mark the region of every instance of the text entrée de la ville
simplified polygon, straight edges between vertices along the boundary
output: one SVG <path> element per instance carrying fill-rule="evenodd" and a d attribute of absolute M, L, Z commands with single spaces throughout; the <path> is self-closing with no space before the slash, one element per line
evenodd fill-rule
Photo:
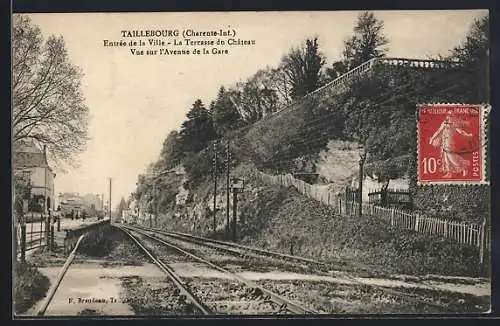
<path fill-rule="evenodd" d="M 125 48 L 129 55 L 136 56 L 164 56 L 209 55 L 213 56 L 228 55 L 236 49 L 250 48 L 256 44 L 255 39 L 250 39 L 240 38 L 236 30 L 230 26 L 223 28 L 206 30 L 184 29 L 156 29 L 134 30 L 120 30 L 116 39 L 105 39 L 102 41 L 105 48 Z"/>

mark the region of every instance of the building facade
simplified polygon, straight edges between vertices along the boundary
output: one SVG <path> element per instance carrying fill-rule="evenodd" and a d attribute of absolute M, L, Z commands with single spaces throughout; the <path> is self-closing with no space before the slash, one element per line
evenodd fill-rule
<path fill-rule="evenodd" d="M 77 193 L 60 193 L 58 196 L 58 209 L 60 209 L 61 215 L 67 217 L 78 217 L 83 214 L 84 206 L 84 198 Z"/>
<path fill-rule="evenodd" d="M 103 202 L 103 195 L 95 194 L 89 194 L 81 195 L 78 193 L 71 193 L 68 192 L 64 193 L 59 193 L 58 198 L 58 208 L 60 208 L 62 216 L 73 217 L 79 217 L 84 214 L 91 217 L 97 216 L 101 216 L 105 208 Z"/>
<path fill-rule="evenodd" d="M 15 174 L 27 175 L 28 181 L 30 188 L 30 196 L 28 202 L 28 212 L 38 212 L 47 214 L 50 209 L 55 210 L 54 183 L 56 175 L 48 163 L 46 153 L 46 149 L 40 149 L 32 142 L 18 142 L 14 144 L 13 159 L 13 169 Z"/>

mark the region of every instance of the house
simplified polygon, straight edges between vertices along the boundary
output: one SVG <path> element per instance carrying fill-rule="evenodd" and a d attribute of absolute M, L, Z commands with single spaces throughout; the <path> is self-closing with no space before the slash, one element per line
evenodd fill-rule
<path fill-rule="evenodd" d="M 23 141 L 19 141 L 14 144 L 13 153 L 13 167 L 14 173 L 28 176 L 31 190 L 30 198 L 28 202 L 28 211 L 33 212 L 41 212 L 47 214 L 49 209 L 55 209 L 54 186 L 54 182 L 56 175 L 53 170 L 48 164 L 46 152 L 46 148 L 40 149 L 33 142 Z"/>
<path fill-rule="evenodd" d="M 85 207 L 84 198 L 77 193 L 59 193 L 58 198 L 59 205 L 61 212 L 62 216 L 69 217 L 73 216 L 77 217 L 81 216 Z"/>

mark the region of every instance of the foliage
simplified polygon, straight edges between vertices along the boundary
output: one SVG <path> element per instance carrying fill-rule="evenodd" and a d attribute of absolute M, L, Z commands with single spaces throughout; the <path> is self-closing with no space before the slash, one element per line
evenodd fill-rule
<path fill-rule="evenodd" d="M 477 99 L 470 103 L 485 103 L 489 102 L 490 87 L 489 82 L 489 32 L 489 19 L 488 14 L 484 16 L 474 20 L 463 43 L 452 50 L 452 54 L 449 59 L 457 61 L 472 72 L 473 80 L 471 84 L 477 84 Z"/>
<path fill-rule="evenodd" d="M 417 167 L 415 154 L 411 160 L 410 175 L 411 189 L 413 193 L 415 207 L 429 215 L 457 220 L 473 221 L 481 224 L 485 218 L 489 225 L 491 217 L 491 189 L 489 185 L 466 186 L 462 185 L 443 185 L 438 187 L 432 186 L 421 187 L 417 186 Z M 441 102 L 466 103 L 480 103 L 489 102 L 489 21 L 488 16 L 483 16 L 473 22 L 463 43 L 452 50 L 451 56 L 445 59 L 459 61 L 461 75 L 451 79 L 456 85 L 455 89 L 447 94 L 445 99 L 441 94 Z M 470 87 L 474 84 L 478 87 Z"/>
<path fill-rule="evenodd" d="M 330 81 L 335 79 L 348 72 L 348 67 L 345 62 L 341 61 L 336 61 L 332 63 L 331 67 L 327 67 L 326 70 L 326 75 L 327 81 Z"/>
<path fill-rule="evenodd" d="M 288 54 L 282 59 L 282 63 L 284 71 L 288 78 L 291 88 L 291 97 L 294 99 L 300 98 L 306 94 L 315 90 L 320 86 L 320 72 L 325 62 L 324 57 L 319 50 L 319 46 L 317 38 L 312 39 L 306 39 L 304 47 L 292 48 Z"/>
<path fill-rule="evenodd" d="M 164 177 L 159 179 L 157 186 L 157 190 L 156 194 L 155 203 L 157 203 L 157 208 L 159 213 L 167 213 L 173 209 L 175 204 L 176 196 L 179 192 L 179 188 L 182 184 L 183 176 L 179 176 L 173 173 L 167 175 Z"/>
<path fill-rule="evenodd" d="M 488 274 L 488 267 L 479 265 L 477 247 L 458 244 L 454 241 L 420 234 L 410 231 L 391 228 L 388 221 L 374 216 L 351 217 L 338 215 L 328 206 L 299 194 L 292 188 L 269 186 L 258 187 L 254 195 L 241 202 L 241 220 L 248 222 L 241 227 L 242 242 L 289 254 L 292 241 L 295 245 L 294 254 L 301 256 L 341 263 L 349 268 L 362 269 L 384 274 L 391 273 L 400 273 L 422 275 L 429 274 L 473 276 L 484 276 Z"/>
<path fill-rule="evenodd" d="M 276 111 L 279 99 L 276 90 L 269 86 L 269 82 L 266 80 L 267 76 L 265 75 L 264 71 L 260 70 L 245 82 L 237 84 L 237 88 L 234 95 L 233 99 L 240 109 L 240 113 L 245 124 L 251 124 Z"/>
<path fill-rule="evenodd" d="M 187 115 L 188 120 L 184 121 L 180 132 L 181 146 L 183 152 L 197 152 L 206 147 L 209 142 L 217 137 L 210 113 L 204 106 L 201 100 L 197 99 L 193 104 Z"/>
<path fill-rule="evenodd" d="M 383 34 L 383 29 L 384 25 L 383 21 L 377 19 L 373 13 L 365 11 L 359 14 L 356 26 L 354 28 L 353 35 L 344 42 L 344 46 L 343 55 L 344 59 L 343 65 L 347 68 L 343 68 L 343 70 L 350 70 L 359 65 L 373 58 L 384 56 L 388 49 L 383 47 L 388 44 L 388 40 Z M 337 65 L 333 67 L 340 67 Z"/>
<path fill-rule="evenodd" d="M 51 35 L 44 43 L 41 30 L 37 26 L 33 25 L 29 17 L 22 15 L 15 15 L 13 21 L 12 47 L 13 51 L 12 79 L 13 101 L 13 142 L 29 139 L 47 146 L 49 157 L 59 163 L 74 163 L 73 159 L 75 154 L 81 153 L 85 148 L 87 139 L 88 111 L 81 89 L 81 82 L 82 74 L 81 70 L 70 62 L 63 37 Z"/>
<path fill-rule="evenodd" d="M 237 107 L 235 106 L 231 97 L 234 97 L 234 92 L 227 91 L 225 87 L 221 86 L 216 99 L 213 103 L 210 108 L 213 120 L 213 125 L 218 135 L 224 135 L 233 130 L 243 125 L 242 119 Z"/>
<path fill-rule="evenodd" d="M 178 164 L 183 157 L 181 135 L 175 130 L 169 133 L 163 143 L 162 148 L 160 154 L 160 160 L 156 163 L 160 166 L 159 170 L 163 170 L 172 168 Z"/>
<path fill-rule="evenodd" d="M 429 216 L 446 218 L 452 220 L 482 223 L 484 219 L 490 224 L 491 212 L 491 189 L 489 185 L 431 185 L 423 187 L 414 187 L 414 205 L 416 209 Z"/>
<path fill-rule="evenodd" d="M 263 75 L 262 82 L 265 88 L 270 89 L 275 93 L 278 99 L 277 104 L 278 107 L 291 103 L 291 95 L 290 84 L 286 75 L 285 70 L 282 64 L 276 68 L 267 68 L 260 73 Z"/>
<path fill-rule="evenodd" d="M 187 176 L 187 181 L 185 187 L 190 190 L 196 187 L 201 181 L 210 176 L 213 170 L 212 163 L 212 154 L 208 151 L 202 151 L 198 153 L 188 153 L 184 160 L 184 166 Z"/>
<path fill-rule="evenodd" d="M 116 211 L 117 216 L 121 217 L 124 210 L 127 210 L 128 208 L 127 202 L 124 197 L 121 197 L 120 201 L 117 206 Z"/>
<path fill-rule="evenodd" d="M 50 282 L 48 278 L 39 272 L 37 268 L 28 262 L 22 263 L 17 261 L 14 266 L 14 304 L 16 313 L 24 313 L 38 301 L 44 297 L 49 288 Z"/>

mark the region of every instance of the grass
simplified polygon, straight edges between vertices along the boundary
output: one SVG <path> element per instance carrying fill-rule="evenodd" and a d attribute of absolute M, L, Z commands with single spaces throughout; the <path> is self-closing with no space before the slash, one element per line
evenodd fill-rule
<path fill-rule="evenodd" d="M 244 243 L 282 252 L 318 259 L 347 262 L 354 267 L 376 271 L 384 274 L 393 273 L 421 275 L 430 274 L 461 276 L 488 276 L 489 266 L 486 264 L 480 265 L 478 251 L 475 247 L 458 244 L 450 240 L 418 234 L 411 231 L 390 228 L 387 221 L 372 216 L 354 217 L 337 216 L 331 208 L 300 194 L 292 188 L 264 186 L 252 199 L 241 204 L 241 218 L 247 222 L 239 228 Z"/>
<path fill-rule="evenodd" d="M 489 277 L 489 263 L 479 265 L 479 250 L 473 246 L 461 245 L 451 240 L 419 234 L 411 231 L 390 227 L 388 221 L 373 216 L 353 217 L 337 216 L 332 208 L 298 193 L 295 189 L 269 185 L 259 182 L 255 175 L 255 167 L 243 164 L 232 170 L 233 175 L 245 178 L 245 192 L 238 194 L 238 236 L 241 242 L 248 245 L 295 255 L 330 261 L 341 267 L 388 276 L 388 274 L 405 274 L 418 275 L 435 274 L 452 276 Z M 226 218 L 224 187 L 220 186 L 217 197 L 223 206 L 217 213 L 218 231 L 213 233 L 213 212 L 212 181 L 206 180 L 193 191 L 194 201 L 182 208 L 175 209 L 183 213 L 176 217 L 165 218 L 162 223 L 167 229 L 194 233 L 219 239 L 226 238 L 221 224 Z"/>
<path fill-rule="evenodd" d="M 45 296 L 50 286 L 50 282 L 48 278 L 39 272 L 35 266 L 28 262 L 21 263 L 17 262 L 14 269 L 14 305 L 15 313 L 24 313 L 29 309 L 39 300 Z"/>

